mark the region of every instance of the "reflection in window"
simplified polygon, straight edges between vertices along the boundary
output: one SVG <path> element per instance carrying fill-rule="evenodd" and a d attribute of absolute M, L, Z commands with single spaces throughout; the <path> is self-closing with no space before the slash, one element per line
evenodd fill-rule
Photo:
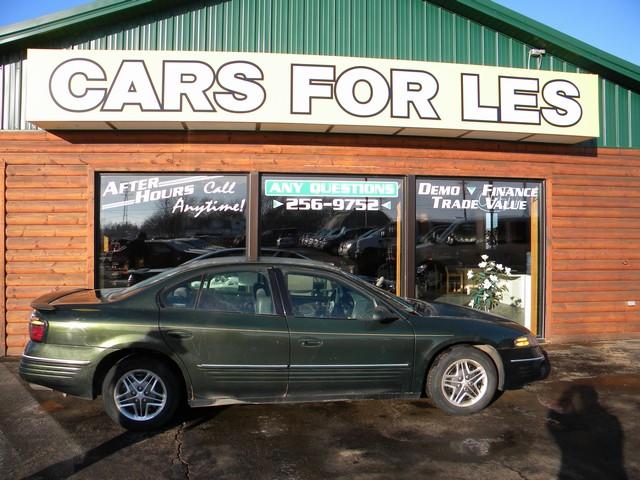
<path fill-rule="evenodd" d="M 509 278 L 501 282 L 506 289 L 502 301 L 493 312 L 524 324 L 535 332 L 537 328 L 537 315 L 539 271 L 539 226 L 541 183 L 532 181 L 475 180 L 425 178 L 417 180 L 416 217 L 416 294 L 417 298 L 467 305 L 474 286 L 469 277 L 479 269 L 483 254 L 509 272 Z"/>
<path fill-rule="evenodd" d="M 101 174 L 99 178 L 100 193 L 97 207 L 99 215 L 97 246 L 97 284 L 99 288 L 120 287 L 133 284 L 204 254 L 230 247 L 243 247 L 245 230 L 246 176 L 237 175 L 189 174 L 170 175 L 163 174 Z"/>
<path fill-rule="evenodd" d="M 254 314 L 271 314 L 275 313 L 269 284 L 264 274 L 256 272 L 229 272 L 225 271 L 206 275 L 198 303 L 198 309 L 222 312 L 232 312 Z"/>
<path fill-rule="evenodd" d="M 396 280 L 400 263 L 399 255 L 400 217 L 402 197 L 402 181 L 395 179 L 371 177 L 310 176 L 264 176 L 262 180 L 260 245 L 280 249 L 316 260 L 329 263 L 354 274 L 371 283 L 376 283 L 390 291 L 396 292 Z"/>
<path fill-rule="evenodd" d="M 286 277 L 286 284 L 294 315 L 300 317 L 368 320 L 372 319 L 375 306 L 374 301 L 351 287 L 339 281 L 321 276 L 308 274 L 288 273 Z"/>

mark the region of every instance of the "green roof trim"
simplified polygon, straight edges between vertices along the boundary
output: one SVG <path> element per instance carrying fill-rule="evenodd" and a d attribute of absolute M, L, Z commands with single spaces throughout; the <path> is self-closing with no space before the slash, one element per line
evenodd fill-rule
<path fill-rule="evenodd" d="M 598 74 L 621 85 L 640 93 L 640 66 L 634 64 L 597 48 L 489 0 L 427 0 L 431 3 L 436 4 L 448 10 L 475 20 L 537 48 L 541 48 L 592 73 Z"/>
<path fill-rule="evenodd" d="M 43 16 L 30 20 L 10 25 L 0 28 L 0 52 L 18 49 L 22 47 L 33 47 L 33 41 L 41 42 L 49 39 L 77 33 L 97 25 L 102 25 L 108 21 L 122 21 L 150 11 L 157 11 L 159 7 L 176 6 L 186 3 L 191 3 L 187 0 L 99 0 L 52 14 Z"/>
<path fill-rule="evenodd" d="M 640 66 L 634 64 L 603 51 L 489 0 L 424 0 L 469 18 L 537 48 L 543 48 L 550 53 L 592 73 L 598 74 L 627 88 L 640 92 Z M 79 33 L 96 25 L 103 25 L 108 22 L 120 22 L 148 12 L 155 12 L 164 7 L 177 6 L 196 2 L 192 0 L 99 0 L 57 13 L 0 28 L 0 52 L 22 48 L 43 46 L 49 40 Z"/>

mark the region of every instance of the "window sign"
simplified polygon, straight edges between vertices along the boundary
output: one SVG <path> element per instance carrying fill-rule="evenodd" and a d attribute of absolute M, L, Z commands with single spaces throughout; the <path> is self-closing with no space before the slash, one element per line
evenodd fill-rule
<path fill-rule="evenodd" d="M 201 255 L 231 247 L 243 247 L 245 240 L 246 176 L 207 174 L 104 174 L 99 177 L 100 191 L 99 203 L 98 288 L 127 286 Z"/>
<path fill-rule="evenodd" d="M 431 178 L 417 180 L 416 191 L 416 297 L 470 306 L 477 291 L 482 298 L 486 290 L 478 290 L 480 274 L 494 261 L 497 271 L 492 279 L 500 278 L 496 283 L 496 288 L 502 288 L 502 298 L 491 312 L 520 322 L 535 331 L 537 327 L 537 313 L 540 253 L 539 230 L 541 183 L 532 181 L 476 180 Z M 493 288 L 487 283 L 484 287 Z"/>
<path fill-rule="evenodd" d="M 311 259 L 328 262 L 353 273 L 370 282 L 395 292 L 399 265 L 399 245 L 401 204 L 402 200 L 402 184 L 400 180 L 370 177 L 328 177 L 268 176 L 263 178 L 261 213 L 261 246 L 292 250 Z"/>

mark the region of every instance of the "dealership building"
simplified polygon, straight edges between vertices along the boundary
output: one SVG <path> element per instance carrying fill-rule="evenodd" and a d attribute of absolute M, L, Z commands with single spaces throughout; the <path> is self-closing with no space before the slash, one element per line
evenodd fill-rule
<path fill-rule="evenodd" d="M 547 342 L 640 337 L 640 68 L 487 0 L 184 0 L 105 0 L 0 29 L 0 132 L 2 244 L 0 251 L 0 356 L 20 354 L 27 340 L 31 300 L 54 289 L 123 287 L 207 252 L 305 257 L 332 264 L 402 296 L 467 305 L 477 290 L 477 279 L 487 262 L 494 261 L 502 268 L 504 293 L 494 312 L 522 323 Z"/>

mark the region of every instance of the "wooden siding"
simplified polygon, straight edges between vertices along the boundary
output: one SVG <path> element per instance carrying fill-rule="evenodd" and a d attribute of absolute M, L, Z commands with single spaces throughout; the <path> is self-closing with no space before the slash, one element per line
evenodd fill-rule
<path fill-rule="evenodd" d="M 29 300 L 52 289 L 93 286 L 93 245 L 94 173 L 122 171 L 191 171 L 284 173 L 304 171 L 318 173 L 526 178 L 544 180 L 546 189 L 546 227 L 545 246 L 546 266 L 545 337 L 551 340 L 640 335 L 640 226 L 640 151 L 495 142 L 346 135 L 279 134 L 257 133 L 103 132 L 55 134 L 40 132 L 0 132 L 0 160 L 6 167 L 2 207 L 6 234 L 2 277 L 6 319 L 0 327 L 7 355 L 19 354 L 27 338 Z M 626 303 L 632 299 L 639 303 L 633 307 Z"/>
<path fill-rule="evenodd" d="M 6 339 L 7 335 L 6 331 L 6 327 L 5 288 L 5 238 L 4 227 L 0 231 L 0 238 L 2 247 L 0 249 L 0 356 L 4 356 L 6 349 Z M 0 215 L 4 223 L 5 213 L 5 170 L 6 166 L 3 158 L 0 162 Z"/>
<path fill-rule="evenodd" d="M 90 197 L 87 191 L 87 165 L 52 164 L 45 162 L 38 164 L 14 164 L 9 160 L 6 168 L 5 233 L 6 237 L 5 266 L 6 298 L 6 346 L 8 355 L 19 354 L 28 337 L 29 302 L 36 296 L 59 288 L 87 286 L 87 229 L 88 204 Z"/>

